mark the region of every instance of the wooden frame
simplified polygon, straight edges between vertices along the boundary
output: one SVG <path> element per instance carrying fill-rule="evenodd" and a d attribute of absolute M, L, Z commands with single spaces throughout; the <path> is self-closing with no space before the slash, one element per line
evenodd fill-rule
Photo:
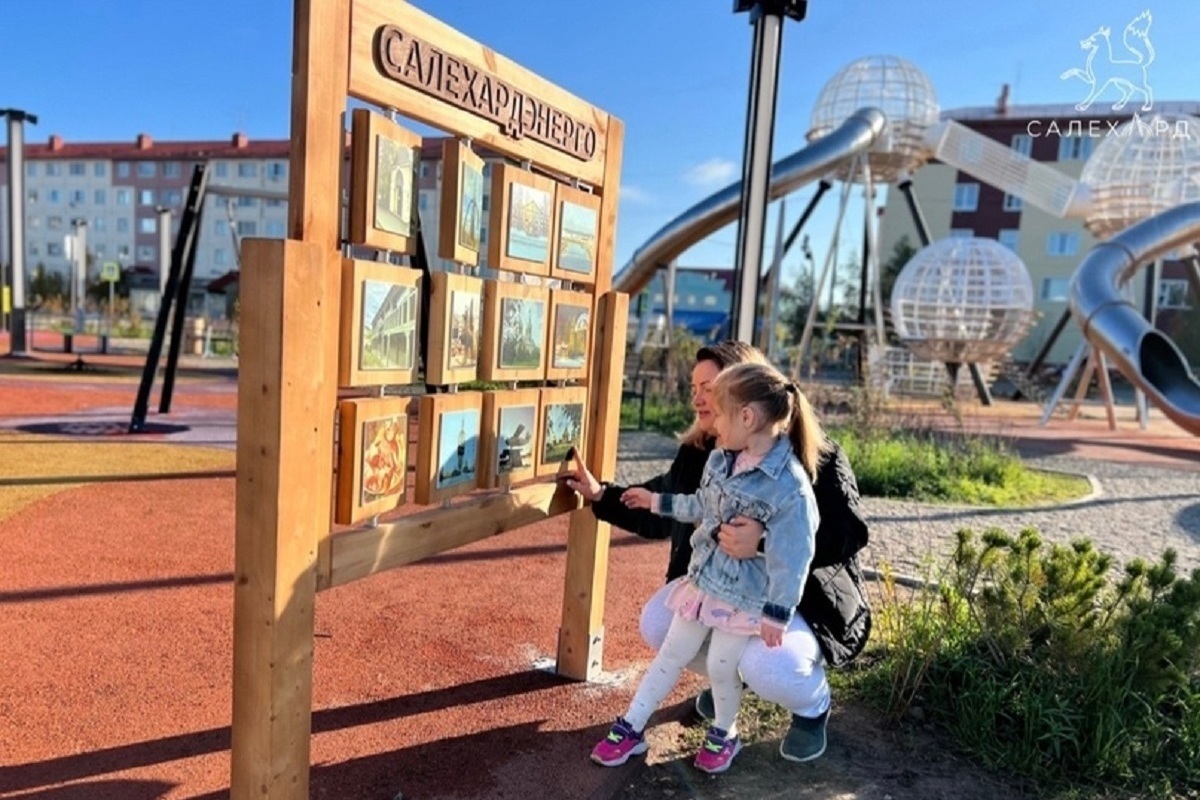
<path fill-rule="evenodd" d="M 349 208 L 349 240 L 353 243 L 366 245 L 412 255 L 416 248 L 418 181 L 422 137 L 367 109 L 355 109 L 352 114 L 350 199 Z"/>
<path fill-rule="evenodd" d="M 408 477 L 408 416 L 409 398 L 389 397 L 345 400 L 339 405 L 339 461 L 335 523 L 346 525 L 392 510 L 404 502 Z"/>
<path fill-rule="evenodd" d="M 547 360 L 547 347 L 551 312 L 550 293 L 548 289 L 509 282 L 486 281 L 484 293 L 484 326 L 480 376 L 481 380 L 509 381 L 544 379 Z M 513 330 L 513 325 L 524 325 L 531 327 L 530 342 L 520 343 L 521 333 Z M 536 346 L 537 350 L 536 360 L 529 355 L 529 349 Z M 522 313 L 518 308 L 526 309 L 529 313 Z"/>
<path fill-rule="evenodd" d="M 491 268 L 545 276 L 549 275 L 555 217 L 555 181 L 510 164 L 497 163 L 492 165 L 488 247 L 488 264 Z"/>
<path fill-rule="evenodd" d="M 551 252 L 550 275 L 556 278 L 586 284 L 594 284 L 599 244 L 600 197 L 561 183 L 556 186 L 555 207 L 555 224 Z"/>
<path fill-rule="evenodd" d="M 567 380 L 574 379 L 586 381 L 589 373 L 594 309 L 591 294 L 564 290 L 551 290 L 549 337 L 547 348 L 546 379 L 551 380 Z"/>
<path fill-rule="evenodd" d="M 477 265 L 482 247 L 484 213 L 483 208 L 484 160 L 473 152 L 467 144 L 457 139 L 443 141 L 442 152 L 442 169 L 438 240 L 438 253 L 441 258 L 472 266 Z"/>
<path fill-rule="evenodd" d="M 587 418 L 587 393 L 584 387 L 542 388 L 538 420 L 538 435 L 539 445 L 535 455 L 535 470 L 538 477 L 562 472 L 571 447 L 576 448 L 581 455 L 586 454 Z M 575 427 L 574 433 L 569 435 L 569 442 L 563 443 L 562 438 L 564 424 Z M 561 414 L 561 410 L 570 410 L 566 417 Z"/>
<path fill-rule="evenodd" d="M 481 453 L 480 486 L 484 488 L 504 488 L 536 476 L 535 457 L 540 443 L 539 428 L 541 391 L 536 389 L 483 393 L 483 428 Z"/>
<path fill-rule="evenodd" d="M 416 380 L 419 350 L 421 282 L 424 276 L 420 271 L 378 262 L 344 259 L 342 266 L 342 297 L 338 379 L 341 386 L 367 386 L 412 383 Z M 371 344 L 365 344 L 371 327 L 380 329 Z M 366 314 L 374 318 L 368 322 Z M 381 313 L 387 318 L 379 319 Z"/>
<path fill-rule="evenodd" d="M 429 505 L 478 488 L 481 449 L 482 423 L 482 394 L 477 392 L 457 393 L 421 396 L 419 400 L 418 422 L 419 426 L 417 469 L 414 494 L 417 503 Z M 454 448 L 452 455 L 447 448 Z"/>
<path fill-rule="evenodd" d="M 444 385 L 473 381 L 478 378 L 481 354 L 484 280 L 478 278 L 437 271 L 430 276 L 432 290 L 429 315 L 427 356 L 425 362 L 426 382 L 433 385 Z M 460 326 L 457 318 L 470 315 Z"/>

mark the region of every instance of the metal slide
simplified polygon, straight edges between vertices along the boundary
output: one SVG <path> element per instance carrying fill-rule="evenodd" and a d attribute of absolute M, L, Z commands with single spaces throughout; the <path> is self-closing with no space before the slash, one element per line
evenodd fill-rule
<path fill-rule="evenodd" d="M 660 266 L 664 266 L 694 244 L 736 219 L 740 209 L 742 182 L 738 181 L 717 192 L 688 209 L 658 231 L 640 248 L 614 278 L 614 288 L 632 295 L 642 290 L 652 279 Z M 863 108 L 851 115 L 840 127 L 821 139 L 777 162 L 771 167 L 769 199 L 777 199 L 828 173 L 840 162 L 867 150 L 882 136 L 886 123 L 885 115 L 876 108 Z"/>
<path fill-rule="evenodd" d="M 1094 247 L 1075 270 L 1071 282 L 1069 302 L 1071 310 L 1088 340 L 1106 354 L 1125 377 L 1137 386 L 1168 418 L 1193 435 L 1200 435 L 1200 383 L 1192 372 L 1185 357 L 1174 342 L 1151 325 L 1124 295 L 1122 289 L 1142 267 L 1177 249 L 1187 247 L 1200 240 L 1200 203 L 1188 203 L 1158 214 L 1132 226 L 1113 238 Z"/>

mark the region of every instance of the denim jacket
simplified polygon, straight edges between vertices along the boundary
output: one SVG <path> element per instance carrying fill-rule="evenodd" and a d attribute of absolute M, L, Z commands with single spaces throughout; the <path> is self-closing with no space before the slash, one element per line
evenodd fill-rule
<path fill-rule="evenodd" d="M 676 520 L 699 523 L 691 539 L 693 550 L 687 577 L 702 590 L 749 613 L 756 613 L 786 625 L 791 619 L 812 563 L 819 517 L 811 482 L 792 450 L 789 438 L 781 436 L 756 467 L 731 476 L 737 453 L 716 448 L 709 457 L 696 494 L 662 494 L 659 499 L 659 514 Z M 736 559 L 721 551 L 715 538 L 721 524 L 741 514 L 764 524 L 764 551 L 752 559 Z"/>

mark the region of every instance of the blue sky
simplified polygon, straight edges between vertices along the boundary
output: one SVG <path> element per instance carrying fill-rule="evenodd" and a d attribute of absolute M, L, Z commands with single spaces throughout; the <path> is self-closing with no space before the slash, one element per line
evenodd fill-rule
<path fill-rule="evenodd" d="M 733 15 L 730 0 L 610 0 L 588 3 L 541 0 L 418 0 L 415 5 L 625 121 L 626 133 L 616 260 L 618 270 L 646 237 L 687 207 L 740 176 L 752 31 L 747 14 Z M 0 107 L 19 107 L 38 115 L 40 123 L 27 129 L 27 140 L 41 141 L 56 132 L 69 141 L 130 140 L 143 131 L 160 140 L 225 138 L 238 129 L 257 139 L 288 136 L 292 3 L 283 1 L 71 0 L 41 3 L 12 0 L 5 4 L 0 37 Z M 1146 8 L 1154 15 L 1151 37 L 1158 54 L 1151 75 L 1157 100 L 1200 100 L 1194 54 L 1200 7 L 1194 0 L 1094 0 L 1088 4 L 1035 0 L 982 3 L 948 0 L 811 0 L 807 20 L 786 24 L 775 142 L 776 159 L 802 147 L 814 103 L 823 85 L 845 64 L 868 55 L 897 55 L 911 60 L 932 79 L 942 108 L 993 104 L 1003 83 L 1012 84 L 1012 103 L 1074 103 L 1082 99 L 1080 82 L 1059 80 L 1062 71 L 1083 64 L 1077 42 L 1101 25 L 1111 26 L 1116 41 L 1126 23 Z M 690 250 L 680 261 L 687 266 L 726 266 L 733 263 L 735 231 L 731 225 Z M 836 203 L 828 198 L 812 227 L 814 248 L 821 259 Z M 798 217 L 810 191 L 788 198 L 788 218 Z M 794 269 L 800 257 L 794 252 L 785 264 Z"/>

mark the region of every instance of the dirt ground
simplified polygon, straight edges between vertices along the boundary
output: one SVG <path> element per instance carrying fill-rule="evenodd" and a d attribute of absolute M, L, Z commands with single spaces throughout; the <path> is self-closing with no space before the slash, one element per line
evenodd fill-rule
<path fill-rule="evenodd" d="M 681 711 L 681 720 L 659 726 L 650 733 L 652 745 L 647 766 L 636 771 L 613 800 L 659 800 L 663 798 L 709 800 L 990 800 L 997 798 L 1032 800 L 1033 795 L 953 754 L 930 728 L 916 724 L 888 725 L 877 714 L 860 706 L 836 704 L 829 725 L 829 743 L 825 755 L 812 762 L 797 765 L 778 756 L 779 736 L 767 734 L 742 750 L 728 773 L 718 776 L 708 776 L 693 768 L 694 749 L 681 749 L 693 717 Z"/>

